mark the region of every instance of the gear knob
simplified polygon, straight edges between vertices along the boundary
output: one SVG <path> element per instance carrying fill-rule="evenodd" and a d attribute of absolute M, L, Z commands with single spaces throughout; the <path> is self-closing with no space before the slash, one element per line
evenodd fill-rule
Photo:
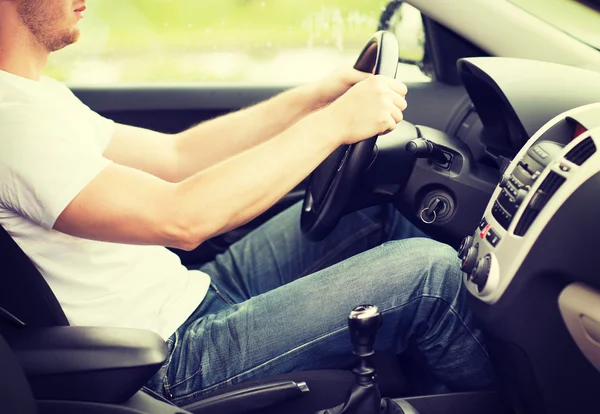
<path fill-rule="evenodd" d="M 353 309 L 348 319 L 348 323 L 354 354 L 360 357 L 366 357 L 374 354 L 373 346 L 375 341 L 376 334 L 382 322 L 382 316 L 379 312 L 377 307 L 372 305 L 360 305 Z"/>

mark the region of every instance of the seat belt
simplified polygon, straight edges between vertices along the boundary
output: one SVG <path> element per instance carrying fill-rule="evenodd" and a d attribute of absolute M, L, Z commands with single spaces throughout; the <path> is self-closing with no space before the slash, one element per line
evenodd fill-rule
<path fill-rule="evenodd" d="M 18 318 L 4 308 L 0 307 L 0 318 L 8 322 L 13 326 L 22 327 L 26 326 L 26 324 Z"/>

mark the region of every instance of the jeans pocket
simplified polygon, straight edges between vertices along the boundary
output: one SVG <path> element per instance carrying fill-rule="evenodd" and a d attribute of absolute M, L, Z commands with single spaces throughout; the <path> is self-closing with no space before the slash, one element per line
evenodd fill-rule
<path fill-rule="evenodd" d="M 167 368 L 171 362 L 173 357 L 174 352 L 178 343 L 179 336 L 177 331 L 175 331 L 173 335 L 169 338 L 168 338 L 166 342 L 167 348 L 167 356 L 161 368 Z"/>
<path fill-rule="evenodd" d="M 173 358 L 174 352 L 176 348 L 178 340 L 178 335 L 179 334 L 175 333 L 169 338 L 165 342 L 167 349 L 167 355 L 162 365 L 146 385 L 146 387 L 153 392 L 165 397 L 167 396 L 167 390 L 165 384 L 167 373 L 168 368 Z"/>

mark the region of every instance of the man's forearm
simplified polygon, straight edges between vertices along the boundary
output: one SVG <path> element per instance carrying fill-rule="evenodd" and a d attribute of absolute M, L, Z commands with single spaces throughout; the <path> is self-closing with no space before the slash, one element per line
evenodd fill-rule
<path fill-rule="evenodd" d="M 271 140 L 199 173 L 177 185 L 176 193 L 170 203 L 177 210 L 170 215 L 178 220 L 177 227 L 187 234 L 188 248 L 192 249 L 208 238 L 235 228 L 249 221 L 269 208 L 294 187 L 326 158 L 336 147 L 340 140 L 340 131 L 331 130 L 321 113 L 314 113 Z"/>
<path fill-rule="evenodd" d="M 357 84 L 326 107 L 304 118 L 272 139 L 206 169 L 180 182 L 162 179 L 149 172 L 114 162 L 102 169 L 71 201 L 54 223 L 53 229 L 72 236 L 107 242 L 192 248 L 211 237 L 243 224 L 265 211 L 311 172 L 340 144 L 352 144 L 367 138 L 393 130 L 403 117 L 402 112 L 406 107 L 406 87 L 398 81 L 380 76 L 372 76 Z"/>
<path fill-rule="evenodd" d="M 277 96 L 259 104 L 203 123 L 175 136 L 175 143 L 179 157 L 178 168 L 178 175 L 181 180 L 187 178 L 204 169 L 223 161 L 232 156 L 262 143 L 277 135 L 323 104 L 320 100 L 316 85 L 306 85 L 289 90 Z"/>

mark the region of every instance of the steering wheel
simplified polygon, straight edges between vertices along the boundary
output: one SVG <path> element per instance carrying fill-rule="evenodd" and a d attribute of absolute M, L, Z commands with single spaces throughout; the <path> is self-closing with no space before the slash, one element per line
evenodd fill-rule
<path fill-rule="evenodd" d="M 352 191 L 362 173 L 366 170 L 372 161 L 377 135 L 361 142 L 350 145 L 342 145 L 337 149 L 310 175 L 301 214 L 301 228 L 308 240 L 319 241 L 325 238 L 339 222 Z M 354 68 L 361 71 L 395 78 L 398 64 L 398 45 L 396 37 L 391 32 L 381 31 L 373 35 L 364 48 L 358 58 Z"/>

